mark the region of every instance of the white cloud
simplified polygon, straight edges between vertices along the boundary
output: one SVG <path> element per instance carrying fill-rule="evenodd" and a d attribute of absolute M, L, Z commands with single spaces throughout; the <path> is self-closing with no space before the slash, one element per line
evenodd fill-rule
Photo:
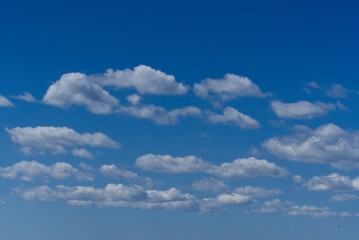
<path fill-rule="evenodd" d="M 292 178 L 295 183 L 303 183 L 304 181 L 304 179 L 299 175 L 294 175 Z"/>
<path fill-rule="evenodd" d="M 225 178 L 253 178 L 261 176 L 276 177 L 283 177 L 289 174 L 287 170 L 265 160 L 259 160 L 253 157 L 237 159 L 232 162 L 226 163 L 219 165 L 212 164 L 194 156 L 180 157 L 173 157 L 169 155 L 159 155 L 147 154 L 136 159 L 136 166 L 148 171 L 170 173 L 187 173 L 202 172 Z"/>
<path fill-rule="evenodd" d="M 307 86 L 304 90 L 308 92 L 306 93 L 311 93 L 311 89 L 309 88 L 317 89 L 324 92 L 328 97 L 335 98 L 345 98 L 349 96 L 349 95 L 358 94 L 359 94 L 358 91 L 356 91 L 352 89 L 345 88 L 345 87 L 339 84 L 331 84 L 330 87 L 322 87 L 318 84 L 314 82 L 309 82 L 311 83 L 306 83 L 306 87 Z"/>
<path fill-rule="evenodd" d="M 47 186 L 43 186 L 27 189 L 15 189 L 24 199 L 31 201 L 37 200 L 40 201 L 45 201 L 66 200 L 68 204 L 79 206 L 88 206 L 93 205 L 101 207 L 107 206 L 110 207 L 128 207 L 146 209 L 160 208 L 163 209 L 174 209 L 178 208 L 187 210 L 196 211 L 198 207 L 197 199 L 193 196 L 187 193 L 185 194 L 174 188 L 165 191 L 155 190 L 145 190 L 143 187 L 135 185 L 130 186 L 126 186 L 122 184 L 108 184 L 103 188 L 99 188 L 80 186 L 70 187 L 59 185 L 54 190 Z"/>
<path fill-rule="evenodd" d="M 26 92 L 23 94 L 19 95 L 15 97 L 14 98 L 22 100 L 33 103 L 37 101 L 36 100 L 30 93 Z"/>
<path fill-rule="evenodd" d="M 269 197 L 282 194 L 284 193 L 280 190 L 276 189 L 272 189 L 270 190 L 260 187 L 244 186 L 246 187 L 239 187 L 234 190 L 234 192 L 240 194 L 252 197 L 262 198 Z"/>
<path fill-rule="evenodd" d="M 13 107 L 14 105 L 13 103 L 6 98 L 4 96 L 0 95 L 0 107 Z"/>
<path fill-rule="evenodd" d="M 146 171 L 160 172 L 167 173 L 187 173 L 200 172 L 204 171 L 208 168 L 209 164 L 203 160 L 194 156 L 178 157 L 173 157 L 169 155 L 162 155 L 146 154 L 136 159 L 135 165 Z"/>
<path fill-rule="evenodd" d="M 359 177 L 352 179 L 348 176 L 342 176 L 336 173 L 333 173 L 327 176 L 322 176 L 320 177 L 316 176 L 308 180 L 304 185 L 308 187 L 308 190 L 315 191 L 327 191 L 331 192 L 350 191 L 358 191 L 359 189 Z"/>
<path fill-rule="evenodd" d="M 46 104 L 55 106 L 63 108 L 66 108 L 72 105 L 86 106 L 87 110 L 93 113 L 100 114 L 108 114 L 113 112 L 115 107 L 118 107 L 119 103 L 119 100 L 112 96 L 105 90 L 100 86 L 93 81 L 89 80 L 85 74 L 77 73 L 68 73 L 61 76 L 60 80 L 52 84 L 47 91 L 42 101 Z"/>
<path fill-rule="evenodd" d="M 124 88 L 133 88 L 137 90 L 140 94 L 159 95 L 175 95 L 186 94 L 188 90 L 188 87 L 181 83 L 176 82 L 174 75 L 168 75 L 160 71 L 144 65 L 140 65 L 131 70 L 132 69 L 119 70 L 113 71 L 112 69 L 108 69 L 106 73 L 100 74 L 90 75 L 89 78 L 93 80 L 99 84 L 103 86 L 111 86 L 115 87 L 119 89 Z"/>
<path fill-rule="evenodd" d="M 208 120 L 213 123 L 218 123 L 236 125 L 240 127 L 240 128 L 247 129 L 259 128 L 261 126 L 260 125 L 257 120 L 254 119 L 247 115 L 246 115 L 231 107 L 226 107 L 223 112 L 223 114 L 217 114 L 212 112 L 208 112 Z"/>
<path fill-rule="evenodd" d="M 132 105 L 136 105 L 139 104 L 142 98 L 140 95 L 136 94 L 133 94 L 128 96 L 127 95 L 126 100 L 132 104 Z"/>
<path fill-rule="evenodd" d="M 199 191 L 208 192 L 221 192 L 226 190 L 230 187 L 228 185 L 223 182 L 223 181 L 212 178 L 205 178 L 199 181 L 196 181 L 192 183 L 192 189 Z"/>
<path fill-rule="evenodd" d="M 70 177 L 74 177 L 80 180 L 94 180 L 91 176 L 81 172 L 77 169 L 72 167 L 70 164 L 62 162 L 58 162 L 50 166 L 44 165 L 35 161 L 23 161 L 18 163 L 17 163 L 10 167 L 0 168 L 0 176 L 4 178 L 14 179 L 18 179 L 29 182 L 34 180 L 35 178 L 50 179 L 48 178 L 59 179 L 64 179 Z"/>
<path fill-rule="evenodd" d="M 258 86 L 251 81 L 251 80 L 246 77 L 239 76 L 234 74 L 226 74 L 223 79 L 214 79 L 208 78 L 201 81 L 201 83 L 194 85 L 194 91 L 197 96 L 204 98 L 218 98 L 223 101 L 234 99 L 238 97 L 265 97 L 265 94 L 262 93 Z"/>
<path fill-rule="evenodd" d="M 72 153 L 73 155 L 78 157 L 92 159 L 93 157 L 93 156 L 90 152 L 83 148 L 77 149 L 79 148 L 76 148 L 72 150 Z"/>
<path fill-rule="evenodd" d="M 296 205 L 290 201 L 282 202 L 278 199 L 275 199 L 270 201 L 266 201 L 260 208 L 252 210 L 252 212 L 261 213 L 282 213 L 283 215 L 296 216 L 306 216 L 316 218 L 323 217 L 338 216 L 342 217 L 351 216 L 351 214 L 344 212 L 339 213 L 332 211 L 327 207 L 319 207 L 308 205 Z"/>
<path fill-rule="evenodd" d="M 286 169 L 279 167 L 273 163 L 267 161 L 263 159 L 262 160 L 252 157 L 247 158 L 240 158 L 228 163 L 223 163 L 218 166 L 212 166 L 207 172 L 214 175 L 219 177 L 236 179 L 245 178 L 253 178 L 261 176 L 274 177 L 284 177 L 289 173 Z"/>
<path fill-rule="evenodd" d="M 156 122 L 158 124 L 176 124 L 180 117 L 192 116 L 197 117 L 201 116 L 201 110 L 196 107 L 191 106 L 180 108 L 173 109 L 169 111 L 161 107 L 153 105 L 137 105 L 133 106 L 120 106 L 117 112 L 129 115 L 133 117 L 139 118 L 146 119 Z"/>
<path fill-rule="evenodd" d="M 327 103 L 317 102 L 313 103 L 306 101 L 300 101 L 293 103 L 284 103 L 280 101 L 272 101 L 271 103 L 271 107 L 272 109 L 278 117 L 282 118 L 297 119 L 312 119 L 312 118 L 321 116 L 325 115 L 330 111 L 332 111 L 336 109 L 336 105 L 335 105 L 331 103 L 325 104 Z"/>
<path fill-rule="evenodd" d="M 333 195 L 330 199 L 330 201 L 335 202 L 343 202 L 353 200 L 358 200 L 359 198 L 359 196 L 352 194 L 342 193 L 344 194 L 339 194 Z"/>
<path fill-rule="evenodd" d="M 17 127 L 10 129 L 6 128 L 6 131 L 11 135 L 11 141 L 22 146 L 23 146 L 23 152 L 26 154 L 32 154 L 34 149 L 41 153 L 48 151 L 53 154 L 59 154 L 67 152 L 66 148 L 71 147 L 87 145 L 92 147 L 96 147 L 119 148 L 120 144 L 110 138 L 102 133 L 98 132 L 92 134 L 88 133 L 81 134 L 76 132 L 72 129 L 65 127 L 45 127 L 39 126 L 34 128 L 30 127 Z"/>
<path fill-rule="evenodd" d="M 313 130 L 305 127 L 297 127 L 297 134 L 290 136 L 279 138 L 272 138 L 264 142 L 263 146 L 273 154 L 281 158 L 296 161 L 312 163 L 324 163 L 331 164 L 332 167 L 343 169 L 359 168 L 359 132 L 357 131 L 352 132 L 346 131 L 333 124 L 327 124 Z"/>
<path fill-rule="evenodd" d="M 137 178 L 138 176 L 137 174 L 127 170 L 123 170 L 116 167 L 116 166 L 112 164 L 110 165 L 102 165 L 99 170 L 102 175 L 117 179 L 118 178 L 123 178 L 128 179 L 133 178 Z"/>

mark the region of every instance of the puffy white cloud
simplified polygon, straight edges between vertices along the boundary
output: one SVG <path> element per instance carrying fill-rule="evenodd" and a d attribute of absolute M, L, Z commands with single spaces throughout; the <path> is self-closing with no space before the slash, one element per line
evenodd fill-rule
<path fill-rule="evenodd" d="M 94 134 L 86 133 L 82 134 L 78 133 L 72 129 L 65 127 L 47 127 L 39 126 L 37 127 L 28 127 L 20 128 L 22 127 L 17 127 L 10 129 L 6 128 L 6 131 L 11 135 L 11 141 L 24 147 L 22 149 L 25 154 L 31 154 L 35 148 L 40 153 L 47 151 L 53 154 L 59 154 L 67 152 L 66 148 L 71 147 L 87 145 L 92 147 L 96 147 L 119 148 L 121 145 L 104 134 L 99 132 L 93 133 Z"/>
<path fill-rule="evenodd" d="M 139 118 L 146 119 L 156 122 L 158 124 L 176 124 L 180 117 L 192 116 L 197 117 L 201 116 L 202 113 L 201 110 L 196 107 L 191 106 L 180 108 L 173 109 L 169 111 L 161 107 L 154 105 L 135 105 L 133 106 L 120 106 L 117 112 L 129 115 L 133 117 Z"/>
<path fill-rule="evenodd" d="M 6 98 L 4 96 L 0 95 L 0 107 L 13 107 L 14 105 L 13 103 Z"/>
<path fill-rule="evenodd" d="M 112 164 L 110 165 L 102 165 L 99 170 L 102 175 L 107 176 L 113 178 L 123 178 L 128 179 L 133 178 L 137 178 L 138 176 L 137 174 L 127 170 L 123 170 L 116 167 L 116 166 Z"/>
<path fill-rule="evenodd" d="M 282 118 L 297 119 L 312 119 L 312 118 L 321 116 L 325 115 L 330 111 L 332 111 L 336 109 L 336 105 L 335 105 L 331 103 L 325 104 L 327 103 L 317 102 L 313 103 L 306 101 L 300 101 L 293 103 L 284 103 L 280 101 L 272 101 L 271 103 L 271 107 L 272 109 L 278 117 Z"/>
<path fill-rule="evenodd" d="M 327 207 L 319 207 L 308 205 L 296 205 L 292 202 L 288 201 L 282 203 L 279 199 L 275 199 L 270 201 L 266 201 L 260 208 L 252 210 L 252 212 L 261 213 L 281 213 L 285 215 L 294 216 L 306 216 L 316 218 L 322 217 L 339 216 L 341 217 L 350 216 L 351 214 L 344 212 L 340 212 L 340 213 L 332 211 Z"/>
<path fill-rule="evenodd" d="M 128 96 L 127 95 L 126 100 L 132 104 L 132 105 L 136 105 L 139 104 L 142 98 L 140 95 L 136 94 L 133 94 Z"/>
<path fill-rule="evenodd" d="M 324 163 L 331 164 L 332 167 L 343 169 L 359 168 L 359 132 L 357 131 L 352 132 L 346 131 L 333 124 L 327 124 L 313 130 L 305 127 L 298 127 L 296 135 L 279 138 L 272 138 L 264 142 L 263 146 L 273 154 L 281 158 L 296 161 L 312 163 Z"/>
<path fill-rule="evenodd" d="M 137 158 L 135 165 L 146 171 L 160 172 L 167 173 L 184 173 L 203 172 L 208 168 L 209 164 L 203 160 L 194 156 L 178 157 L 173 157 L 169 155 L 161 155 L 147 154 Z"/>
<path fill-rule="evenodd" d="M 219 177 L 236 179 L 245 178 L 253 178 L 261 176 L 274 177 L 283 177 L 289 174 L 287 170 L 276 165 L 263 159 L 262 160 L 252 157 L 247 158 L 240 158 L 228 163 L 223 163 L 218 166 L 212 166 L 207 172 L 214 175 Z"/>
<path fill-rule="evenodd" d="M 49 179 L 49 178 L 58 179 L 62 179 L 70 177 L 74 177 L 80 180 L 93 180 L 93 178 L 89 175 L 79 171 L 78 169 L 72 167 L 70 164 L 62 162 L 58 162 L 50 166 L 44 165 L 35 161 L 24 161 L 17 163 L 10 167 L 0 168 L 0 176 L 4 178 L 15 179 L 20 179 L 24 181 L 32 181 L 36 178 Z"/>
<path fill-rule="evenodd" d="M 316 176 L 308 180 L 304 185 L 308 187 L 308 190 L 315 191 L 328 191 L 332 192 L 349 191 L 358 191 L 359 189 L 359 177 L 352 179 L 348 176 L 342 176 L 336 173 L 333 173 L 327 176 L 322 176 L 320 177 Z"/>
<path fill-rule="evenodd" d="M 36 100 L 30 93 L 26 92 L 25 92 L 22 94 L 14 97 L 14 98 L 22 100 L 33 103 L 34 102 L 36 102 Z"/>
<path fill-rule="evenodd" d="M 212 164 L 194 156 L 178 157 L 173 157 L 169 155 L 159 155 L 147 154 L 136 159 L 136 166 L 142 168 L 143 170 L 156 172 L 175 173 L 185 173 L 202 172 L 225 178 L 253 178 L 261 176 L 276 177 L 283 177 L 289 174 L 287 170 L 265 160 L 259 160 L 253 157 L 236 159 L 232 162 L 226 163 L 219 165 Z"/>
<path fill-rule="evenodd" d="M 239 187 L 234 190 L 234 192 L 240 194 L 252 197 L 263 198 L 272 196 L 279 195 L 283 193 L 281 190 L 276 189 L 272 189 L 270 190 L 260 187 L 244 186 L 246 187 Z"/>
<path fill-rule="evenodd" d="M 87 110 L 94 113 L 99 114 L 108 114 L 113 112 L 115 107 L 119 106 L 119 100 L 112 96 L 105 90 L 95 82 L 88 79 L 88 78 L 85 74 L 77 73 L 68 73 L 61 76 L 60 80 L 52 84 L 47 91 L 43 98 L 43 102 L 46 104 L 55 106 L 63 108 L 66 108 L 72 105 L 86 106 Z"/>
<path fill-rule="evenodd" d="M 181 83 L 176 82 L 174 75 L 168 75 L 160 71 L 144 65 L 140 65 L 131 70 L 132 69 L 119 70 L 113 71 L 112 69 L 108 69 L 105 74 L 100 74 L 90 75 L 89 78 L 93 80 L 99 84 L 103 86 L 111 86 L 115 87 L 119 89 L 124 88 L 133 88 L 137 90 L 140 94 L 159 95 L 175 95 L 186 94 L 189 88 Z"/>
<path fill-rule="evenodd" d="M 246 77 L 239 76 L 234 74 L 226 74 L 223 79 L 214 79 L 208 78 L 203 80 L 199 83 L 194 85 L 194 91 L 197 96 L 204 98 L 211 98 L 213 97 L 218 98 L 223 101 L 234 99 L 238 97 L 265 97 L 265 94 L 262 93 L 258 86 L 251 81 L 251 80 Z"/>
<path fill-rule="evenodd" d="M 246 115 L 231 107 L 226 107 L 223 112 L 223 114 L 217 114 L 212 112 L 208 112 L 208 120 L 213 123 L 218 123 L 236 125 L 240 127 L 240 128 L 247 129 L 259 128 L 261 126 L 260 125 L 257 120 L 254 119 L 247 115 Z"/>
<path fill-rule="evenodd" d="M 295 183 L 303 183 L 304 181 L 304 179 L 299 175 L 294 175 L 292 178 Z"/>
<path fill-rule="evenodd" d="M 225 206 L 230 205 L 251 205 L 257 202 L 250 197 L 236 193 L 232 193 L 228 194 L 224 193 L 224 194 L 219 195 L 215 198 L 205 198 L 201 200 L 200 205 L 200 212 L 203 213 L 220 210 Z"/>
<path fill-rule="evenodd" d="M 95 205 L 101 207 L 105 206 L 112 207 L 129 207 L 145 209 L 161 208 L 162 209 L 174 209 L 178 208 L 193 211 L 197 211 L 198 202 L 196 198 L 188 193 L 184 194 L 174 188 L 165 191 L 155 190 L 145 190 L 143 187 L 135 185 L 130 186 L 126 186 L 122 184 L 108 184 L 103 188 L 99 188 L 80 186 L 70 187 L 59 185 L 54 190 L 47 186 L 43 186 L 27 189 L 15 189 L 24 199 L 33 201 L 34 200 L 45 201 L 66 200 L 69 205 L 84 206 Z"/>
<path fill-rule="evenodd" d="M 222 181 L 217 179 L 211 178 L 204 178 L 204 179 L 197 181 L 193 182 L 192 185 L 192 189 L 199 191 L 208 192 L 219 192 L 227 190 L 230 187 Z"/>
<path fill-rule="evenodd" d="M 93 157 L 93 156 L 90 152 L 83 148 L 77 149 L 79 148 L 76 148 L 72 150 L 72 153 L 73 155 L 78 157 L 92 159 Z"/>
<path fill-rule="evenodd" d="M 352 194 L 342 193 L 344 194 L 339 194 L 333 195 L 330 199 L 330 201 L 335 202 L 343 202 L 353 200 L 358 200 L 359 198 L 359 196 Z"/>

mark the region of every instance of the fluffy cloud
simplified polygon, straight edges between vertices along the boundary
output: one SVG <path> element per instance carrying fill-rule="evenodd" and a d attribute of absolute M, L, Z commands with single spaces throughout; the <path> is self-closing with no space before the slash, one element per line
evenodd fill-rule
<path fill-rule="evenodd" d="M 10 167 L 0 168 L 0 176 L 4 178 L 15 179 L 19 179 L 25 181 L 32 181 L 36 178 L 49 179 L 49 178 L 58 179 L 62 179 L 70 177 L 74 177 L 80 180 L 93 180 L 93 178 L 85 173 L 81 172 L 77 169 L 72 167 L 69 163 L 59 162 L 49 166 L 44 165 L 35 161 L 23 161 L 18 163 L 17 163 Z"/>
<path fill-rule="evenodd" d="M 131 69 L 119 70 L 113 71 L 112 69 L 108 69 L 106 73 L 100 74 L 90 75 L 89 78 L 90 79 L 102 86 L 111 86 L 115 87 L 119 89 L 124 88 L 133 88 L 137 90 L 140 94 L 157 95 L 175 95 L 186 94 L 188 90 L 188 87 L 182 84 L 175 81 L 175 77 L 171 75 L 167 75 L 159 70 L 156 70 L 148 66 L 143 65 L 139 65 L 132 70 Z"/>
<path fill-rule="evenodd" d="M 225 124 L 236 125 L 240 127 L 240 128 L 247 129 L 259 128 L 260 126 L 257 120 L 254 119 L 247 115 L 246 115 L 231 107 L 226 107 L 223 112 L 223 114 L 217 114 L 212 112 L 208 112 L 208 120 L 213 123 L 220 123 Z"/>
<path fill-rule="evenodd" d="M 26 92 L 22 94 L 15 97 L 14 98 L 22 100 L 33 103 L 34 102 L 36 102 L 36 100 L 30 93 Z"/>
<path fill-rule="evenodd" d="M 214 79 L 208 78 L 202 81 L 198 84 L 194 84 L 194 91 L 197 96 L 204 98 L 218 98 L 223 101 L 234 99 L 238 97 L 265 97 L 265 94 L 262 93 L 258 86 L 251 81 L 251 80 L 246 77 L 239 76 L 234 74 L 226 74 L 223 79 Z"/>
<path fill-rule="evenodd" d="M 282 194 L 283 192 L 280 190 L 276 189 L 272 189 L 270 190 L 260 187 L 244 186 L 246 187 L 240 187 L 235 189 L 234 192 L 240 194 L 252 197 L 261 198 L 269 197 Z"/>
<path fill-rule="evenodd" d="M 130 186 L 126 186 L 122 184 L 108 184 L 103 188 L 99 188 L 80 186 L 70 187 L 58 185 L 54 190 L 47 186 L 43 186 L 27 189 L 15 189 L 24 199 L 32 201 L 36 200 L 41 201 L 45 201 L 66 200 L 68 204 L 72 205 L 83 206 L 95 205 L 101 207 L 105 206 L 112 207 L 129 207 L 145 209 L 161 208 L 164 209 L 174 209 L 178 208 L 195 211 L 198 205 L 197 200 L 195 197 L 189 194 L 184 194 L 174 188 L 165 191 L 155 190 L 145 190 L 143 187 L 135 185 Z"/>
<path fill-rule="evenodd" d="M 178 157 L 173 157 L 169 155 L 162 155 L 146 154 L 136 159 L 135 165 L 146 171 L 158 172 L 167 173 L 186 173 L 201 172 L 205 170 L 209 167 L 209 163 L 208 163 L 201 159 L 194 156 Z"/>
<path fill-rule="evenodd" d="M 8 99 L 1 95 L 0 96 L 0 107 L 10 107 L 14 106 L 14 104 L 8 100 Z"/>
<path fill-rule="evenodd" d="M 332 192 L 349 191 L 358 191 L 359 189 L 359 177 L 352 179 L 350 177 L 346 176 L 342 176 L 336 173 L 333 173 L 327 176 L 322 176 L 320 177 L 316 176 L 308 180 L 304 185 L 308 187 L 308 190 L 315 191 L 328 191 Z"/>
<path fill-rule="evenodd" d="M 142 168 L 143 170 L 156 172 L 175 173 L 184 173 L 203 172 L 224 178 L 232 178 L 236 179 L 241 178 L 253 178 L 261 176 L 278 177 L 282 177 L 288 174 L 287 170 L 265 160 L 260 160 L 253 157 L 247 158 L 237 159 L 232 162 L 226 163 L 219 165 L 212 164 L 194 156 L 180 157 L 173 157 L 169 155 L 159 155 L 147 154 L 136 159 L 136 166 Z"/>
<path fill-rule="evenodd" d="M 257 202 L 250 197 L 236 193 L 232 193 L 228 194 L 224 193 L 224 194 L 219 195 L 215 198 L 205 198 L 201 200 L 200 205 L 200 212 L 202 213 L 220 210 L 221 209 L 225 206 L 228 205 L 251 205 L 256 203 Z"/>
<path fill-rule="evenodd" d="M 351 215 L 351 214 L 344 212 L 339 213 L 332 211 L 327 207 L 319 207 L 307 205 L 300 206 L 288 201 L 286 202 L 282 202 L 278 199 L 275 199 L 271 201 L 266 201 L 260 208 L 252 210 L 252 212 L 261 213 L 277 213 L 277 212 L 281 213 L 285 215 L 294 216 L 305 216 L 317 218 L 322 217 L 339 216 L 343 217 Z"/>
<path fill-rule="evenodd" d="M 271 103 L 271 107 L 272 109 L 278 117 L 282 118 L 297 119 L 312 119 L 312 118 L 321 116 L 325 115 L 330 111 L 332 111 L 336 109 L 336 105 L 335 105 L 331 103 L 325 104 L 327 103 L 317 102 L 313 103 L 306 101 L 300 101 L 293 103 L 284 103 L 280 101 L 272 101 Z"/>
<path fill-rule="evenodd" d="M 339 127 L 333 124 L 327 124 L 313 130 L 305 127 L 297 127 L 297 134 L 290 136 L 279 138 L 272 138 L 264 142 L 263 146 L 273 154 L 281 158 L 296 161 L 312 163 L 327 163 L 336 168 L 343 169 L 359 168 L 359 132 L 355 131 L 353 132 L 345 131 Z"/>
<path fill-rule="evenodd" d="M 83 148 L 80 149 L 76 148 L 72 150 L 72 153 L 73 155 L 78 157 L 92 159 L 93 157 L 93 156 L 90 152 Z"/>
<path fill-rule="evenodd" d="M 207 172 L 216 176 L 224 178 L 240 179 L 241 178 L 253 178 L 261 176 L 274 177 L 284 177 L 289 173 L 286 169 L 279 167 L 273 163 L 267 161 L 263 159 L 264 160 L 257 159 L 253 157 L 248 158 L 243 158 L 237 159 L 232 162 L 227 163 L 223 163 L 219 166 L 213 165 Z"/>
<path fill-rule="evenodd" d="M 85 106 L 88 111 L 98 114 L 105 114 L 112 113 L 115 107 L 119 106 L 119 100 L 112 96 L 105 90 L 95 82 L 89 80 L 85 74 L 77 73 L 68 73 L 61 76 L 60 80 L 52 84 L 47 91 L 43 98 L 43 102 L 46 104 L 55 106 L 63 108 L 66 108 L 72 105 Z"/>
<path fill-rule="evenodd" d="M 53 154 L 59 154 L 67 152 L 66 148 L 71 147 L 87 145 L 92 147 L 96 147 L 119 148 L 120 144 L 110 138 L 102 133 L 98 132 L 92 134 L 88 133 L 81 134 L 76 132 L 72 129 L 65 127 L 45 127 L 39 126 L 34 128 L 30 127 L 26 127 L 22 128 L 18 127 L 10 129 L 6 128 L 6 131 L 11 135 L 11 141 L 20 145 L 23 146 L 22 151 L 26 154 L 31 154 L 35 148 L 40 153 L 47 151 Z M 75 152 L 79 152 L 75 150 Z"/>
<path fill-rule="evenodd" d="M 102 175 L 117 179 L 118 178 L 123 178 L 128 179 L 133 178 L 137 178 L 138 176 L 137 174 L 127 170 L 123 170 L 116 167 L 116 166 L 112 164 L 110 165 L 102 165 L 99 170 L 99 171 Z"/>
<path fill-rule="evenodd" d="M 212 178 L 205 178 L 199 181 L 196 181 L 192 183 L 192 189 L 199 191 L 208 192 L 219 192 L 227 190 L 229 187 L 228 185 L 223 182 L 223 181 Z"/>
<path fill-rule="evenodd" d="M 201 116 L 201 110 L 196 107 L 192 107 L 192 106 L 174 109 L 168 111 L 161 107 L 154 105 L 135 105 L 133 106 L 120 106 L 117 112 L 132 116 L 138 118 L 147 119 L 155 122 L 158 124 L 176 124 L 180 117 L 192 116 L 197 117 Z"/>

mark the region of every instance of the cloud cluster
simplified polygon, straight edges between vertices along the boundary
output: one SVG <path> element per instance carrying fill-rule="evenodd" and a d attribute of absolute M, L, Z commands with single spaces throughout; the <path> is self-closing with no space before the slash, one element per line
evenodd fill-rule
<path fill-rule="evenodd" d="M 11 166 L 3 168 L 0 168 L 0 176 L 4 178 L 13 179 L 19 179 L 25 181 L 30 182 L 37 178 L 40 178 L 45 180 L 50 179 L 63 179 L 71 177 L 74 177 L 79 180 L 93 180 L 93 177 L 71 166 L 70 164 L 62 162 L 58 162 L 52 165 L 47 166 L 36 161 L 22 161 Z"/>
<path fill-rule="evenodd" d="M 307 182 L 303 184 L 309 189 L 307 190 L 316 191 L 341 192 L 344 191 L 358 191 L 359 189 L 359 177 L 352 179 L 348 176 L 342 176 L 336 173 L 333 173 L 326 176 L 315 176 L 307 181 Z"/>
<path fill-rule="evenodd" d="M 345 98 L 349 96 L 349 95 L 358 94 L 359 94 L 359 92 L 355 90 L 346 88 L 343 86 L 339 84 L 330 84 L 332 85 L 325 87 L 321 87 L 318 83 L 311 81 L 313 82 L 306 83 L 306 87 L 304 89 L 307 93 L 311 93 L 311 89 L 316 89 L 324 92 L 328 97 L 335 98 Z"/>
<path fill-rule="evenodd" d="M 261 127 L 257 120 L 254 119 L 247 115 L 246 115 L 231 107 L 227 107 L 223 110 L 223 114 L 217 114 L 212 112 L 208 112 L 208 120 L 213 123 L 219 123 L 239 126 L 240 128 L 247 129 L 253 129 Z"/>
<path fill-rule="evenodd" d="M 102 175 L 107 176 L 111 178 L 118 179 L 124 178 L 125 179 L 133 179 L 138 177 L 138 175 L 137 174 L 127 170 L 123 170 L 118 168 L 113 164 L 109 165 L 102 165 L 99 170 L 99 171 Z"/>
<path fill-rule="evenodd" d="M 169 155 L 162 155 L 146 154 L 136 159 L 135 165 L 140 168 L 147 171 L 169 173 L 187 173 L 202 172 L 224 178 L 230 178 L 234 179 L 245 178 L 253 178 L 261 176 L 276 177 L 283 177 L 289 174 L 287 170 L 265 160 L 260 160 L 253 157 L 236 159 L 233 162 L 223 163 L 219 165 L 212 164 L 194 156 L 178 157 L 173 157 Z"/>
<path fill-rule="evenodd" d="M 226 190 L 230 187 L 222 181 L 217 179 L 211 178 L 204 178 L 200 180 L 193 182 L 191 186 L 193 187 L 191 188 L 198 191 L 207 192 L 221 192 Z"/>
<path fill-rule="evenodd" d="M 342 169 L 359 168 L 359 132 L 355 131 L 353 132 L 345 131 L 339 127 L 333 124 L 328 124 L 319 127 L 316 129 L 312 129 L 305 127 L 297 127 L 297 133 L 292 136 L 288 136 L 280 138 L 272 138 L 264 142 L 263 145 L 269 152 L 281 158 L 296 161 L 311 163 L 324 163 L 331 164 L 332 167 Z"/>
<path fill-rule="evenodd" d="M 208 78 L 203 80 L 199 83 L 194 85 L 194 91 L 197 96 L 208 99 L 215 98 L 213 99 L 218 99 L 222 101 L 226 101 L 234 99 L 238 97 L 265 97 L 265 94 L 262 93 L 258 86 L 251 81 L 251 80 L 246 77 L 239 76 L 234 74 L 227 74 L 221 79 L 214 79 Z"/>
<path fill-rule="evenodd" d="M 17 127 L 10 129 L 6 128 L 6 131 L 11 135 L 11 141 L 22 146 L 22 150 L 26 155 L 32 154 L 34 149 L 38 152 L 42 153 L 47 151 L 53 154 L 61 154 L 67 152 L 66 148 L 72 147 L 83 146 L 85 145 L 93 147 L 120 148 L 120 144 L 104 134 L 99 132 L 93 133 L 84 133 L 82 134 L 78 133 L 72 129 L 65 127 L 39 126 L 37 127 Z M 89 153 L 85 150 L 78 150 L 78 149 L 73 152 L 74 155 L 84 157 L 90 157 Z"/>
<path fill-rule="evenodd" d="M 336 110 L 336 105 L 331 103 L 327 103 L 317 102 L 313 103 L 306 101 L 300 101 L 293 103 L 285 103 L 275 100 L 277 101 L 272 101 L 270 105 L 272 109 L 278 117 L 282 118 L 295 119 L 310 119 L 321 116 L 326 115 L 330 111 Z"/>

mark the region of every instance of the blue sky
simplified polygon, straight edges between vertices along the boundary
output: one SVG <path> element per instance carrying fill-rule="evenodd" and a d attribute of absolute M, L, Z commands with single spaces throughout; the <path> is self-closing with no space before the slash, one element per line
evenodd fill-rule
<path fill-rule="evenodd" d="M 1 152 L 0 175 L 0 239 L 24 239 L 157 239 L 357 239 L 359 219 L 359 132 L 358 119 L 359 77 L 358 16 L 359 4 L 355 1 L 270 1 L 33 1 L 0 2 L 0 148 Z"/>

